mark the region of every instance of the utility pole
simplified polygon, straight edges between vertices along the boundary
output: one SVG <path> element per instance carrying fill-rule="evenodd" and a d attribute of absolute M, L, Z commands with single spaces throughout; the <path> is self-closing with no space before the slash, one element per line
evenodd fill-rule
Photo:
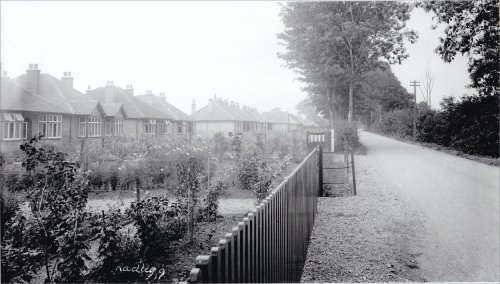
<path fill-rule="evenodd" d="M 413 140 L 416 141 L 416 133 L 417 133 L 416 129 L 417 111 L 416 92 L 416 87 L 419 87 L 419 85 L 420 82 L 415 80 L 410 82 L 410 86 L 414 87 L 414 104 L 413 123 Z"/>

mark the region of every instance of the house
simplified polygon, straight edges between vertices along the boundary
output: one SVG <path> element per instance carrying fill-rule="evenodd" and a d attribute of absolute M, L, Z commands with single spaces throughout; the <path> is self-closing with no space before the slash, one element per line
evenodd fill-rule
<path fill-rule="evenodd" d="M 1 125 L 0 144 L 0 152 L 5 153 L 11 152 L 19 148 L 22 143 L 31 138 L 38 133 L 45 133 L 46 139 L 51 139 L 57 142 L 61 141 L 63 137 L 67 139 L 69 135 L 63 135 L 63 131 L 68 131 L 70 127 L 70 118 L 72 114 L 68 109 L 60 107 L 47 99 L 33 94 L 15 84 L 7 78 L 1 77 L 0 104 L 0 121 Z"/>
<path fill-rule="evenodd" d="M 166 129 L 166 133 L 171 134 L 171 137 L 175 139 L 182 138 L 189 138 L 194 134 L 195 130 L 192 120 L 188 115 L 177 108 L 168 102 L 164 93 L 160 93 L 159 96 L 154 95 L 150 90 L 143 95 L 137 95 L 136 98 L 147 104 L 152 107 L 161 112 L 166 114 L 171 119 L 167 121 Z"/>
<path fill-rule="evenodd" d="M 271 125 L 269 128 L 274 132 L 279 133 L 286 133 L 296 131 L 300 131 L 302 128 L 302 123 L 298 117 L 285 111 L 281 111 L 278 107 L 269 112 L 264 112 L 262 114 Z"/>
<path fill-rule="evenodd" d="M 100 87 L 93 90 L 87 90 L 87 96 L 100 101 L 105 105 L 112 103 L 118 103 L 122 104 L 128 117 L 124 120 L 124 135 L 136 139 L 145 139 L 150 138 L 162 140 L 166 140 L 173 137 L 176 125 L 173 125 L 172 122 L 182 120 L 176 120 L 175 116 L 165 110 L 166 107 L 156 106 L 154 102 L 148 102 L 149 95 L 154 96 L 149 90 L 146 99 L 141 96 L 134 96 L 134 90 L 132 85 L 127 85 L 125 89 L 115 86 L 112 81 L 108 81 L 104 87 Z M 185 125 L 180 125 L 186 127 Z"/>
<path fill-rule="evenodd" d="M 253 131 L 267 131 L 267 126 L 265 118 L 254 108 L 246 106 L 241 107 L 238 103 L 232 102 L 215 97 L 209 99 L 208 105 L 194 112 L 190 116 L 194 123 L 197 135 L 200 135 L 210 137 L 219 132 L 226 136 L 233 136 L 234 134 Z"/>
<path fill-rule="evenodd" d="M 36 64 L 30 64 L 25 74 L 21 74 L 11 80 L 4 78 L 2 83 L 9 87 L 2 90 L 2 99 L 13 101 L 11 97 L 17 94 L 20 98 L 14 98 L 14 102 L 20 103 L 19 99 L 29 96 L 32 100 L 50 102 L 50 107 L 43 108 L 37 104 L 33 105 L 30 113 L 38 113 L 28 117 L 28 129 L 26 134 L 27 140 L 37 133 L 43 134 L 44 138 L 52 141 L 57 144 L 78 144 L 84 137 L 91 141 L 100 141 L 105 134 L 105 119 L 111 119 L 116 126 L 115 131 L 108 130 L 109 135 L 120 135 L 120 118 L 125 118 L 126 114 L 121 104 L 108 105 L 104 108 L 99 101 L 93 100 L 73 87 L 73 78 L 70 72 L 64 72 L 63 77 L 59 79 L 49 74 L 42 73 Z M 0 110 L 8 112 L 7 105 L 1 105 Z"/>

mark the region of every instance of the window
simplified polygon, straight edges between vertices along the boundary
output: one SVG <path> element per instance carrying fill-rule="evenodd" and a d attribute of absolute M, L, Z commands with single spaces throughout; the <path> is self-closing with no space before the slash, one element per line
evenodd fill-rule
<path fill-rule="evenodd" d="M 113 118 L 109 118 L 105 119 L 104 127 L 105 129 L 105 136 L 112 136 L 113 134 Z"/>
<path fill-rule="evenodd" d="M 89 117 L 88 120 L 88 125 L 89 129 L 88 136 L 91 137 L 100 137 L 101 135 L 101 117 Z"/>
<path fill-rule="evenodd" d="M 3 113 L 1 117 L 0 116 L 2 134 L 1 138 L 4 140 L 16 140 L 27 139 L 27 134 L 28 122 L 25 122 L 23 116 L 19 113 Z"/>
<path fill-rule="evenodd" d="M 122 135 L 123 135 L 124 127 L 124 119 L 120 117 L 116 117 L 118 118 L 113 118 L 113 133 L 115 136 Z"/>
<path fill-rule="evenodd" d="M 42 115 L 38 116 L 38 132 L 44 135 L 45 138 L 62 138 L 62 116 L 60 115 Z"/>
<path fill-rule="evenodd" d="M 180 133 L 178 134 L 182 133 L 183 126 L 182 123 L 177 123 L 177 133 Z"/>
<path fill-rule="evenodd" d="M 79 119 L 78 136 L 79 137 L 86 137 L 86 117 L 80 117 Z"/>
<path fill-rule="evenodd" d="M 144 125 L 144 133 L 147 134 L 155 134 L 155 132 L 156 120 L 147 120 Z"/>
<path fill-rule="evenodd" d="M 164 121 L 163 121 L 159 123 L 158 124 L 158 133 L 161 134 L 167 134 L 168 132 L 168 125 L 170 125 L 170 121 L 166 120 Z"/>

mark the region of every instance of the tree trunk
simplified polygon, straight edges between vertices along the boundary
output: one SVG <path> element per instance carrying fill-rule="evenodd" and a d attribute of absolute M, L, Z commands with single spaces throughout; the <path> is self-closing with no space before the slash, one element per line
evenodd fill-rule
<path fill-rule="evenodd" d="M 353 116 L 353 83 L 354 82 L 350 81 L 349 86 L 349 98 L 348 115 L 348 122 L 352 122 Z"/>

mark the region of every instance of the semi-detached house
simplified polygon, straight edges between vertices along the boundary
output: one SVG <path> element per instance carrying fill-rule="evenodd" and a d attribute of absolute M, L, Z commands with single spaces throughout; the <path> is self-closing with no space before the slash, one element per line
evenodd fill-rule
<path fill-rule="evenodd" d="M 121 104 L 113 103 L 104 105 L 73 88 L 73 78 L 70 72 L 64 72 L 63 78 L 59 79 L 49 74 L 41 73 L 37 64 L 30 64 L 27 72 L 12 79 L 3 76 L 2 81 L 0 113 L 2 126 L 0 136 L 1 151 L 6 152 L 17 148 L 24 141 L 39 133 L 44 134 L 44 139 L 48 139 L 57 144 L 77 144 L 81 139 L 96 140 L 106 136 L 117 136 L 122 135 L 122 121 L 127 117 L 127 113 Z M 105 125 L 104 121 L 111 122 Z"/>
<path fill-rule="evenodd" d="M 246 132 L 251 132 L 268 131 L 268 124 L 265 118 L 254 108 L 246 106 L 241 107 L 238 103 L 214 97 L 209 99 L 208 105 L 196 111 L 194 105 L 193 112 L 190 116 L 195 126 L 196 134 L 201 136 L 210 137 L 217 133 L 221 133 L 225 136 L 231 136 L 235 134 Z"/>
<path fill-rule="evenodd" d="M 150 139 L 167 140 L 179 138 L 187 138 L 192 132 L 192 127 L 190 127 L 190 121 L 188 116 L 167 102 L 163 102 L 161 97 L 154 95 L 148 90 L 146 95 L 141 95 L 135 96 L 132 85 L 127 85 L 125 89 L 115 86 L 112 81 L 108 81 L 106 86 L 97 88 L 93 90 L 87 90 L 87 95 L 92 98 L 102 102 L 103 104 L 114 103 L 118 103 L 122 104 L 127 114 L 127 117 L 124 122 L 124 136 L 139 139 Z"/>

